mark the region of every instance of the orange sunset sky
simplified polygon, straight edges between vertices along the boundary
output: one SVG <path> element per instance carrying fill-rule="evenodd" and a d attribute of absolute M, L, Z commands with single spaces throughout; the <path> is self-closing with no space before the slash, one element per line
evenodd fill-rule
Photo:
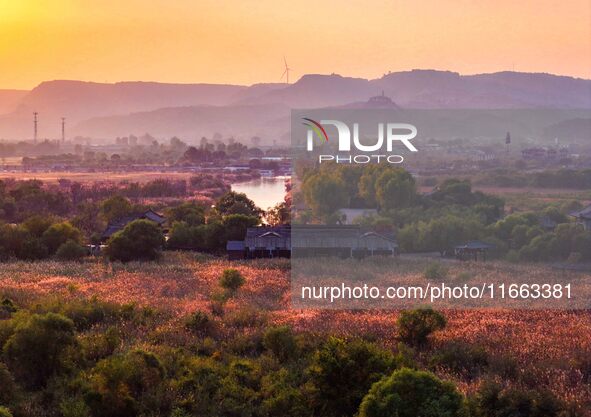
<path fill-rule="evenodd" d="M 285 55 L 292 70 L 290 82 L 307 73 L 332 73 L 369 78 L 381 77 L 385 72 L 422 68 L 446 69 L 466 74 L 507 70 L 545 72 L 591 78 L 591 0 L 547 1 L 469 0 L 363 1 L 290 1 L 126 0 L 0 0 L 0 88 L 32 88 L 43 80 L 72 79 L 106 82 L 125 80 L 148 80 L 168 82 L 201 82 L 247 84 L 262 82 L 279 82 Z"/>

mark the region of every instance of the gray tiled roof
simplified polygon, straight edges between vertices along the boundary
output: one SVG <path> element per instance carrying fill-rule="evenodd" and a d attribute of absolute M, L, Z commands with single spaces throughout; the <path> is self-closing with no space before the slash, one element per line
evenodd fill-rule
<path fill-rule="evenodd" d="M 574 217 L 587 219 L 591 220 L 591 205 L 590 205 L 580 210 L 569 214 Z"/>

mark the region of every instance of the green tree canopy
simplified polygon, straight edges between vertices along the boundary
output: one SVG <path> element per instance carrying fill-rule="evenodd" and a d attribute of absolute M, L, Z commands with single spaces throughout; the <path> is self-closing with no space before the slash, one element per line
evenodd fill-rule
<path fill-rule="evenodd" d="M 318 397 L 314 399 L 318 411 L 318 415 L 339 417 L 353 415 L 357 410 L 362 399 L 373 383 L 379 381 L 382 376 L 392 371 L 395 367 L 395 359 L 390 353 L 379 348 L 375 345 L 361 340 L 354 340 L 349 342 L 336 338 L 330 338 L 315 354 L 310 371 L 314 385 L 318 393 Z"/>
<path fill-rule="evenodd" d="M 156 224 L 148 220 L 135 220 L 127 225 L 124 229 L 114 234 L 109 240 L 107 244 L 106 253 L 110 260 L 119 260 L 123 262 L 127 262 L 133 260 L 153 260 L 157 258 L 160 250 L 165 243 L 164 238 L 160 229 Z"/>
<path fill-rule="evenodd" d="M 79 244 L 82 240 L 82 233 L 68 222 L 52 224 L 43 234 L 41 239 L 43 243 L 47 248 L 50 254 L 54 254 L 58 249 L 58 248 L 69 240 L 71 240 Z"/>
<path fill-rule="evenodd" d="M 173 207 L 168 210 L 168 220 L 169 224 L 182 221 L 186 223 L 191 226 L 195 226 L 200 225 L 205 223 L 205 209 L 193 202 L 186 202 L 178 206 Z"/>
<path fill-rule="evenodd" d="M 431 373 L 404 368 L 395 372 L 391 375 L 374 384 L 364 398 L 359 409 L 359 417 L 460 417 L 463 412 L 463 397 L 452 383 L 442 381 Z"/>
<path fill-rule="evenodd" d="M 133 208 L 129 200 L 124 197 L 119 195 L 115 195 L 102 202 L 101 207 L 101 211 L 106 221 L 110 222 L 130 214 L 132 212 Z"/>
<path fill-rule="evenodd" d="M 61 315 L 53 313 L 48 313 L 44 315 L 33 315 L 17 324 L 13 334 L 7 341 L 3 348 L 7 363 L 15 378 L 27 387 L 38 388 L 44 385 L 51 376 L 64 370 L 65 356 L 67 349 L 76 345 L 76 341 L 73 321 Z"/>
<path fill-rule="evenodd" d="M 260 218 L 264 212 L 259 207 L 243 193 L 239 193 L 231 191 L 222 196 L 216 203 L 215 206 L 216 211 L 223 216 L 233 214 L 240 214 Z"/>
<path fill-rule="evenodd" d="M 333 215 L 339 208 L 347 207 L 349 199 L 345 182 L 337 174 L 326 171 L 318 171 L 308 176 L 304 181 L 302 185 L 302 191 L 306 202 L 316 216 L 322 219 L 326 219 Z"/>

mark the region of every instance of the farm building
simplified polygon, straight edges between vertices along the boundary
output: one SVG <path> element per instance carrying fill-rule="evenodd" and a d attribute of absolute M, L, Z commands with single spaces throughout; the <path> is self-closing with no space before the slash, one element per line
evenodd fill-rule
<path fill-rule="evenodd" d="M 229 241 L 227 245 L 228 256 L 232 259 L 239 259 L 242 252 L 242 258 L 261 258 L 301 256 L 321 256 L 362 257 L 376 255 L 396 255 L 398 251 L 398 246 L 393 236 L 363 229 L 357 225 L 332 226 L 320 225 L 301 225 L 293 226 L 286 225 L 277 227 L 265 226 L 248 228 L 244 241 Z"/>
<path fill-rule="evenodd" d="M 472 259 L 476 262 L 479 258 L 484 261 L 486 260 L 486 256 L 489 249 L 493 249 L 495 246 L 491 244 L 477 240 L 473 240 L 461 245 L 455 247 L 454 252 L 457 259 L 464 260 L 468 260 Z"/>
<path fill-rule="evenodd" d="M 106 242 L 112 235 L 121 230 L 125 228 L 125 226 L 133 221 L 141 219 L 149 220 L 153 222 L 162 227 L 166 221 L 166 218 L 163 216 L 150 209 L 144 212 L 132 214 L 115 220 L 109 223 L 104 231 L 101 236 L 101 242 Z"/>
<path fill-rule="evenodd" d="M 578 224 L 581 224 L 584 228 L 586 230 L 591 230 L 591 205 L 588 206 L 580 210 L 569 214 L 576 219 Z"/>

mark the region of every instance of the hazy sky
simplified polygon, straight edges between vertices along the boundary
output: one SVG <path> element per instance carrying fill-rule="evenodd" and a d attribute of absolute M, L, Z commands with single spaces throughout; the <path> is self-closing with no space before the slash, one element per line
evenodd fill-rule
<path fill-rule="evenodd" d="M 294 81 L 304 73 L 338 73 L 343 75 L 376 78 L 387 72 L 417 68 L 447 69 L 466 74 L 507 70 L 556 73 L 591 78 L 591 0 L 550 1 L 478 0 L 341 1 L 197 0 L 0 0 L 0 88 L 31 88 L 45 79 L 76 79 L 96 81 L 145 80 L 172 82 L 202 82 L 248 84 L 259 82 L 278 82 L 283 71 L 283 55 L 293 70 L 289 81 Z"/>

